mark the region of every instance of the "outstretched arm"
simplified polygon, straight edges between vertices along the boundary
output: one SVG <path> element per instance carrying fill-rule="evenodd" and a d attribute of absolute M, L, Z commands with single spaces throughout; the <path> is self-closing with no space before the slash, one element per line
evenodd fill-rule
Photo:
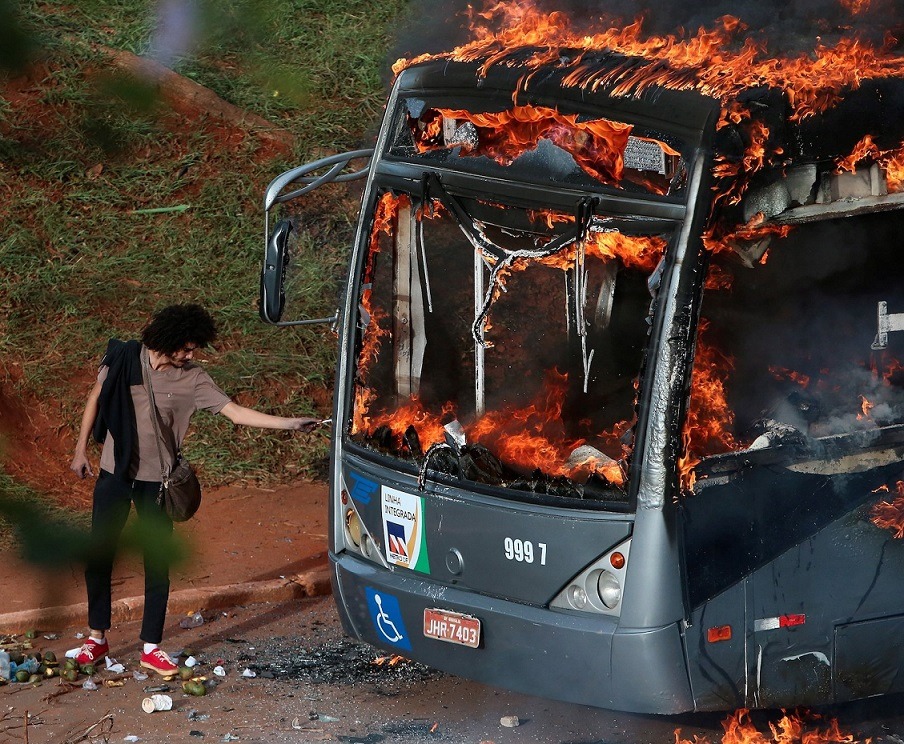
<path fill-rule="evenodd" d="M 98 402 L 102 387 L 102 383 L 98 381 L 94 385 L 88 397 L 85 409 L 82 418 L 74 456 L 70 468 L 81 480 L 87 475 L 94 476 L 87 454 L 87 446 L 98 412 Z"/>
<path fill-rule="evenodd" d="M 260 428 L 291 430 L 310 432 L 322 423 L 317 418 L 305 417 L 296 418 L 275 416 L 268 414 L 230 402 L 219 411 L 236 425 Z"/>

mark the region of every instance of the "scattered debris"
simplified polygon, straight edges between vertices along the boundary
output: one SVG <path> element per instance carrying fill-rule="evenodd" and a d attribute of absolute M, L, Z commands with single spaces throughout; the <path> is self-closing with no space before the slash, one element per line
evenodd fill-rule
<path fill-rule="evenodd" d="M 191 668 L 197 665 L 197 660 L 193 655 L 189 655 L 182 664 L 185 666 Z"/>
<path fill-rule="evenodd" d="M 143 711 L 147 713 L 152 713 L 158 711 L 167 711 L 172 709 L 173 701 L 169 695 L 160 694 L 156 694 L 149 697 L 144 698 L 141 704 Z"/>
<path fill-rule="evenodd" d="M 226 677 L 226 672 L 224 667 L 219 665 L 215 667 L 213 671 L 215 675 L 222 677 Z"/>
<path fill-rule="evenodd" d="M 199 612 L 194 612 L 194 613 L 180 621 L 180 627 L 184 629 L 189 629 L 198 627 L 204 624 L 205 621 L 203 615 Z"/>
<path fill-rule="evenodd" d="M 202 681 L 190 680 L 182 683 L 182 688 L 184 693 L 194 696 L 202 696 L 207 693 L 207 689 Z"/>
<path fill-rule="evenodd" d="M 242 677 L 249 678 L 253 678 L 257 676 L 256 672 L 255 672 L 249 668 L 246 668 L 242 673 Z"/>
<path fill-rule="evenodd" d="M 396 682 L 414 682 L 440 678 L 443 673 L 415 662 L 374 664 L 375 658 L 380 658 L 369 645 L 345 638 L 329 642 L 323 646 L 307 649 L 300 647 L 298 638 L 274 638 L 266 649 L 261 649 L 253 659 L 253 667 L 259 675 L 270 674 L 277 679 L 300 679 L 316 684 L 358 684 L 362 683 L 385 684 Z"/>
<path fill-rule="evenodd" d="M 135 735 L 126 735 L 123 740 L 127 742 L 132 742 L 132 743 L 140 741 L 139 737 Z"/>
<path fill-rule="evenodd" d="M 208 714 L 201 713 L 195 709 L 191 709 L 188 714 L 188 719 L 192 721 L 201 721 L 208 720 L 211 716 Z"/>
<path fill-rule="evenodd" d="M 136 681 L 144 681 L 148 679 L 148 674 L 141 672 L 142 671 L 135 670 L 132 675 Z"/>
<path fill-rule="evenodd" d="M 64 739 L 65 744 L 78 744 L 83 741 L 92 741 L 100 740 L 105 742 L 109 741 L 110 734 L 112 733 L 114 718 L 113 714 L 108 713 L 82 732 L 71 734 Z"/>
<path fill-rule="evenodd" d="M 500 720 L 500 724 L 504 727 L 510 728 L 514 728 L 519 726 L 521 722 L 518 716 L 503 716 Z"/>
<path fill-rule="evenodd" d="M 124 664 L 118 663 L 116 659 L 110 657 L 106 657 L 106 670 L 110 672 L 117 673 L 121 673 L 125 671 Z"/>

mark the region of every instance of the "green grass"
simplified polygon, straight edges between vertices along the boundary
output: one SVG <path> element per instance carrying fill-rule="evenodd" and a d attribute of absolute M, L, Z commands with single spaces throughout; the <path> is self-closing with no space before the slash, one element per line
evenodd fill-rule
<path fill-rule="evenodd" d="M 210 354 L 210 374 L 239 402 L 282 415 L 326 415 L 335 359 L 335 338 L 326 328 L 279 330 L 260 324 L 255 306 L 262 241 L 264 187 L 282 170 L 327 152 L 358 148 L 379 117 L 383 102 L 390 28 L 406 7 L 404 0 L 375 4 L 361 0 L 238 0 L 201 3 L 198 46 L 174 62 L 175 69 L 231 102 L 292 132 L 296 144 L 292 154 L 264 160 L 253 137 L 226 140 L 214 129 L 194 120 L 175 127 L 173 115 L 148 97 L 148 90 L 109 75 L 101 46 L 145 53 L 154 32 L 154 3 L 134 0 L 53 2 L 19 3 L 21 25 L 41 47 L 40 66 L 33 68 L 25 109 L 0 95 L 0 341 L 0 356 L 20 363 L 21 378 L 0 383 L 31 399 L 63 402 L 64 425 L 76 430 L 90 377 L 110 336 L 135 337 L 154 310 L 172 302 L 198 301 L 210 308 L 220 324 L 221 340 Z M 325 436 L 234 430 L 230 422 L 199 414 L 186 446 L 209 484 L 247 478 L 269 481 L 317 474 L 327 452 Z M 305 271 L 297 282 L 292 311 L 299 316 L 331 315 L 353 232 L 354 204 L 342 187 L 333 187 L 312 206 L 298 205 L 309 232 L 302 234 Z M 133 210 L 180 205 L 191 205 L 187 211 L 136 215 Z"/>

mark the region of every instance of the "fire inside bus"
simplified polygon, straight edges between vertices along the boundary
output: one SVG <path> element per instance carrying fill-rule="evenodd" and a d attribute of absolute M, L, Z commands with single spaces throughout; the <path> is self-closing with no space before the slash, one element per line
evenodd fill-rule
<path fill-rule="evenodd" d="M 333 178 L 353 157 L 366 157 L 361 213 L 341 306 L 332 442 L 330 556 L 335 597 L 346 632 L 385 650 L 485 683 L 606 708 L 652 713 L 829 703 L 904 690 L 904 408 L 904 262 L 900 258 L 904 123 L 892 111 L 904 88 L 897 78 L 878 78 L 802 117 L 784 92 L 766 86 L 728 99 L 688 83 L 690 72 L 608 50 L 574 56 L 525 50 L 498 65 L 479 60 L 426 60 L 398 72 L 375 148 L 317 162 Z M 297 226 L 290 214 L 269 233 L 261 283 L 263 319 L 281 322 Z M 304 165 L 273 181 L 265 199 L 268 212 L 324 181 Z"/>

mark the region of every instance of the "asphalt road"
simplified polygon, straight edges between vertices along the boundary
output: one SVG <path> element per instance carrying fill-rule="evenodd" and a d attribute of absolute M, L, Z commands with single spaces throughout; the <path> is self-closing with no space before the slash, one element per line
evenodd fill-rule
<path fill-rule="evenodd" d="M 516 694 L 445 675 L 410 662 L 399 661 L 345 638 L 329 596 L 206 613 L 203 626 L 183 630 L 175 617 L 164 645 L 171 651 L 187 650 L 199 660 L 198 673 L 208 679 L 209 693 L 200 698 L 183 694 L 178 682 L 169 682 L 173 710 L 146 714 L 140 706 L 149 686 L 162 684 L 160 679 L 134 680 L 136 645 L 113 651 L 126 667 L 122 687 L 106 687 L 103 682 L 115 675 L 103 672 L 94 676 L 99 688 L 93 691 L 62 685 L 55 678 L 34 686 L 19 684 L 0 687 L 0 742 L 121 742 L 126 740 L 145 742 L 237 741 L 271 743 L 333 741 L 368 744 L 548 742 L 554 744 L 673 744 L 677 728 L 683 741 L 703 737 L 714 743 L 723 741 L 723 713 L 676 717 L 638 716 L 567 704 Z M 833 717 L 853 741 L 904 742 L 904 699 L 898 697 L 819 711 L 821 721 L 808 716 L 808 731 L 820 730 Z M 768 724 L 782 718 L 779 711 L 754 712 L 751 722 L 765 735 L 755 743 L 773 741 Z M 71 629 L 54 639 L 36 638 L 38 648 L 61 650 L 79 644 Z M 506 728 L 501 720 L 516 716 L 520 725 Z M 115 631 L 124 637 L 132 636 L 133 628 L 126 626 Z M 257 676 L 241 676 L 246 668 Z M 226 676 L 213 672 L 220 665 Z"/>

